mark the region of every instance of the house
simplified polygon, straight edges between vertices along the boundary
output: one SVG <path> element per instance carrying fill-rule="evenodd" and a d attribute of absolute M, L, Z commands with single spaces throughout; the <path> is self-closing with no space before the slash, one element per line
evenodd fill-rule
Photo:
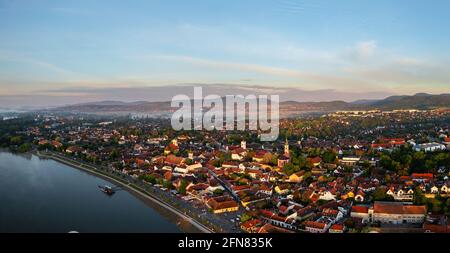
<path fill-rule="evenodd" d="M 229 162 L 224 162 L 222 165 L 223 168 L 238 168 L 239 166 L 239 164 L 235 162 L 231 162 L 231 161 Z"/>
<path fill-rule="evenodd" d="M 139 153 L 141 153 L 144 149 L 144 147 L 139 144 L 135 144 L 133 149 L 135 149 L 133 150 Z"/>
<path fill-rule="evenodd" d="M 264 161 L 264 158 L 266 154 L 268 154 L 270 153 L 265 150 L 259 150 L 259 152 L 258 150 L 252 159 L 254 162 L 261 163 Z"/>
<path fill-rule="evenodd" d="M 202 164 L 200 163 L 196 163 L 186 166 L 186 168 L 189 172 L 193 172 L 201 168 L 202 168 Z"/>
<path fill-rule="evenodd" d="M 372 211 L 372 221 L 377 222 L 395 224 L 401 224 L 405 223 L 414 224 L 421 223 L 424 221 L 427 211 L 426 206 L 405 205 L 401 203 L 395 202 L 386 202 L 376 201 L 374 204 L 373 209 L 369 211 L 369 215 Z"/>
<path fill-rule="evenodd" d="M 338 161 L 343 165 L 349 166 L 353 166 L 357 164 L 362 159 L 359 157 L 354 157 L 348 156 L 350 157 L 344 157 Z"/>
<path fill-rule="evenodd" d="M 324 233 L 327 231 L 331 224 L 327 224 L 322 222 L 312 221 L 307 221 L 303 224 L 305 224 L 305 230 L 311 233 Z"/>
<path fill-rule="evenodd" d="M 241 226 L 240 226 L 242 230 L 248 233 L 255 233 L 259 230 L 261 225 L 263 224 L 261 220 L 257 219 L 251 219 L 253 220 L 249 220 L 241 224 Z"/>
<path fill-rule="evenodd" d="M 255 179 L 260 177 L 263 173 L 258 169 L 246 169 L 245 171 L 247 175 L 248 175 L 252 178 Z"/>
<path fill-rule="evenodd" d="M 181 166 L 176 166 L 173 171 L 177 173 L 183 174 L 187 174 L 189 172 L 186 166 L 184 165 L 179 165 Z"/>
<path fill-rule="evenodd" d="M 296 225 L 296 220 L 292 218 L 288 217 L 283 217 L 276 214 L 270 211 L 266 210 L 261 210 L 261 219 L 270 224 L 279 227 L 286 229 L 293 230 L 298 230 L 298 228 Z"/>
<path fill-rule="evenodd" d="M 167 155 L 171 153 L 177 153 L 179 150 L 179 148 L 178 144 L 177 139 L 173 139 L 165 149 L 164 151 L 164 155 Z"/>
<path fill-rule="evenodd" d="M 381 138 L 376 142 L 371 144 L 371 147 L 374 149 L 384 149 L 396 147 L 401 146 L 406 144 L 406 143 L 405 139 L 401 138 Z"/>
<path fill-rule="evenodd" d="M 333 224 L 330 228 L 328 232 L 331 233 L 343 233 L 345 228 L 346 227 L 342 224 Z"/>
<path fill-rule="evenodd" d="M 282 155 L 278 158 L 277 165 L 280 169 L 281 168 L 286 164 L 290 162 L 290 158 L 284 155 Z"/>
<path fill-rule="evenodd" d="M 261 184 L 257 192 L 258 193 L 262 193 L 268 195 L 272 195 L 273 189 L 272 191 L 272 187 L 267 184 Z"/>
<path fill-rule="evenodd" d="M 319 194 L 319 199 L 322 200 L 330 201 L 331 200 L 335 200 L 336 196 L 329 191 L 327 190 L 323 191 L 320 191 Z"/>
<path fill-rule="evenodd" d="M 63 144 L 57 141 L 53 140 L 52 142 L 51 140 L 51 145 L 55 148 L 57 149 L 63 147 Z"/>
<path fill-rule="evenodd" d="M 352 206 L 351 212 L 350 215 L 353 218 L 361 218 L 363 223 L 367 223 L 370 222 L 369 208 L 366 206 Z"/>
<path fill-rule="evenodd" d="M 231 158 L 232 160 L 236 160 L 240 161 L 244 159 L 244 158 L 247 154 L 247 153 L 246 149 L 242 148 L 238 148 L 233 150 L 232 150 L 231 154 Z"/>
<path fill-rule="evenodd" d="M 430 188 L 430 192 L 433 194 L 438 194 L 439 192 L 439 187 L 438 187 L 435 185 Z"/>
<path fill-rule="evenodd" d="M 294 232 L 289 230 L 278 227 L 275 226 L 268 223 L 267 223 L 260 228 L 257 233 L 294 233 Z"/>
<path fill-rule="evenodd" d="M 314 175 L 322 175 L 326 173 L 327 171 L 327 169 L 326 168 L 322 168 L 316 167 L 312 169 L 311 172 Z"/>
<path fill-rule="evenodd" d="M 169 156 L 165 157 L 164 162 L 169 165 L 172 165 L 177 166 L 175 165 L 180 165 L 184 164 L 185 160 L 184 158 L 175 156 L 176 155 L 167 155 Z"/>
<path fill-rule="evenodd" d="M 66 153 L 71 154 L 78 154 L 82 152 L 84 150 L 80 147 L 74 146 L 70 146 L 72 147 L 69 147 L 66 149 Z"/>
<path fill-rule="evenodd" d="M 437 151 L 446 150 L 446 146 L 443 144 L 438 143 L 434 142 L 433 143 L 429 143 L 419 144 L 414 146 L 414 150 L 417 151 L 432 152 Z"/>
<path fill-rule="evenodd" d="M 322 159 L 321 158 L 317 156 L 318 157 L 308 158 L 307 157 L 307 161 L 314 167 L 316 167 L 320 165 L 322 161 Z"/>
<path fill-rule="evenodd" d="M 186 188 L 186 192 L 194 196 L 195 196 L 203 192 L 208 189 L 209 185 L 207 184 L 202 183 L 196 184 L 190 183 Z"/>
<path fill-rule="evenodd" d="M 232 197 L 224 196 L 219 196 L 221 197 L 210 198 L 206 203 L 208 207 L 210 207 L 215 214 L 221 213 L 238 211 L 239 207 L 238 203 L 231 198 Z"/>
<path fill-rule="evenodd" d="M 448 183 L 447 183 L 443 185 L 442 186 L 440 189 L 441 194 L 446 194 L 444 193 L 450 194 L 450 187 Z"/>
<path fill-rule="evenodd" d="M 49 142 L 47 140 L 43 139 L 44 140 L 40 140 L 38 143 L 38 145 L 42 146 L 45 145 L 49 144 Z"/>
<path fill-rule="evenodd" d="M 290 191 L 289 185 L 285 184 L 281 185 L 277 185 L 275 188 L 275 191 L 277 194 L 284 195 L 288 194 Z"/>
<path fill-rule="evenodd" d="M 301 208 L 296 211 L 295 219 L 299 221 L 305 220 L 314 215 L 314 208 L 310 206 L 306 206 L 306 207 Z"/>
<path fill-rule="evenodd" d="M 302 171 L 297 172 L 292 174 L 292 175 L 289 176 L 289 182 L 294 183 L 299 183 L 303 180 L 303 176 L 305 173 L 306 172 L 302 170 Z"/>
<path fill-rule="evenodd" d="M 445 137 L 444 139 L 444 143 L 447 145 L 450 145 L 450 137 Z"/>
<path fill-rule="evenodd" d="M 433 181 L 434 175 L 431 173 L 413 173 L 411 176 L 411 178 L 413 182 L 422 183 L 428 183 L 432 181 Z"/>
<path fill-rule="evenodd" d="M 396 201 L 409 202 L 413 201 L 414 194 L 414 190 L 411 188 L 401 186 L 397 187 L 395 186 L 391 186 L 386 193 L 388 195 L 392 196 Z"/>

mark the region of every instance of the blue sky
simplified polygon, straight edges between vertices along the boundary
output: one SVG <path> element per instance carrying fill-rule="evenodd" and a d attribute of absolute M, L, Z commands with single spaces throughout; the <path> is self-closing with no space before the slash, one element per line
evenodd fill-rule
<path fill-rule="evenodd" d="M 368 91 L 398 94 L 412 94 L 418 92 L 442 93 L 450 91 L 450 14 L 450 2 L 445 0 L 422 1 L 406 0 L 328 0 L 276 0 L 216 1 L 212 0 L 116 1 L 112 0 L 94 1 L 82 1 L 0 0 L 0 95 L 47 94 L 59 90 L 58 94 L 68 95 L 72 88 L 105 88 L 155 86 L 185 83 L 255 85 L 278 87 L 296 87 L 307 90 L 331 89 L 343 92 Z"/>

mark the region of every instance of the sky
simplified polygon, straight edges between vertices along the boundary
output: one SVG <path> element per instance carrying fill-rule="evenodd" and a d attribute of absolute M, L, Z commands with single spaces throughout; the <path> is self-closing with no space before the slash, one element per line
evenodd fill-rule
<path fill-rule="evenodd" d="M 58 1 L 30 0 L 0 0 L 0 106 L 16 101 L 22 101 L 38 96 L 44 101 L 77 101 L 80 97 L 89 96 L 91 90 L 128 89 L 147 87 L 166 87 L 170 88 L 180 84 L 235 85 L 242 87 L 262 86 L 276 88 L 292 88 L 308 91 L 334 91 L 338 94 L 356 94 L 350 100 L 391 94 L 446 93 L 450 93 L 450 0 L 421 1 L 417 0 L 247 0 L 243 1 L 233 0 L 147 0 L 143 1 L 95 0 Z M 91 95 L 89 99 L 99 99 Z M 123 100 L 133 100 L 131 96 Z"/>

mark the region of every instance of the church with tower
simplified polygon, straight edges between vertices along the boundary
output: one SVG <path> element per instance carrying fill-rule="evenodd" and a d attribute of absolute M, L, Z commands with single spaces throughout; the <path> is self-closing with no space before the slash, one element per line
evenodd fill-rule
<path fill-rule="evenodd" d="M 282 168 L 284 165 L 290 162 L 290 154 L 289 143 L 287 139 L 288 138 L 286 138 L 284 146 L 284 154 L 279 157 L 278 160 L 278 167 Z"/>

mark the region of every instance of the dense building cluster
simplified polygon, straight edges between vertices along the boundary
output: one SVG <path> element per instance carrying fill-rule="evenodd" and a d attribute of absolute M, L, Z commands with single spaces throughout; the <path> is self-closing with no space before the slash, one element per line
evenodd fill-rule
<path fill-rule="evenodd" d="M 450 156 L 450 112 L 446 110 L 421 111 L 410 110 L 386 112 L 378 111 L 354 112 L 341 112 L 310 118 L 281 120 L 281 135 L 277 142 L 259 142 L 257 132 L 205 131 L 172 131 L 169 121 L 162 119 L 116 119 L 108 120 L 72 115 L 39 114 L 11 120 L 21 123 L 22 128 L 2 132 L 3 142 L 16 149 L 33 148 L 55 152 L 99 166 L 105 166 L 119 173 L 135 178 L 155 187 L 171 193 L 175 197 L 193 205 L 202 206 L 211 214 L 230 217 L 242 231 L 253 233 L 278 232 L 302 232 L 321 233 L 410 231 L 415 232 L 443 232 L 450 231 L 447 220 L 450 214 L 450 182 L 449 178 Z"/>

